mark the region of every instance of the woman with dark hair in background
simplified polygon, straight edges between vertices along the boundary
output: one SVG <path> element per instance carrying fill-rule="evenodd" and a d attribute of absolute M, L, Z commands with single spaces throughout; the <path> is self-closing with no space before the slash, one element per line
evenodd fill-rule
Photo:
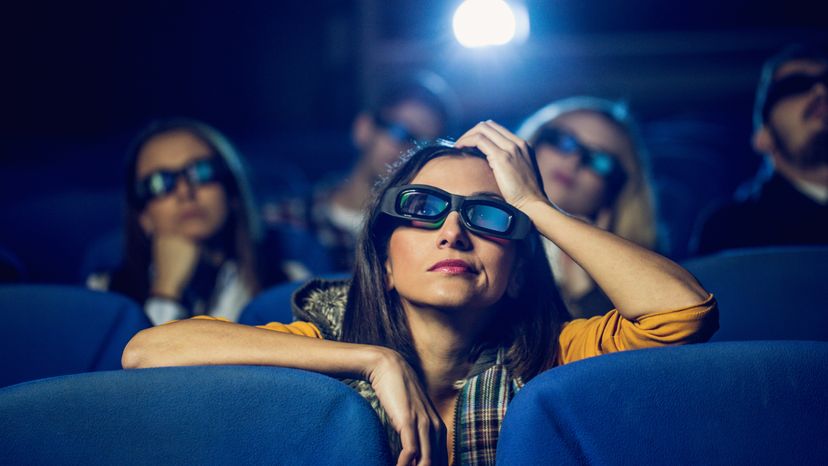
<path fill-rule="evenodd" d="M 517 132 L 534 147 L 548 198 L 564 211 L 648 249 L 655 249 L 658 241 L 654 200 L 648 174 L 647 151 L 639 135 L 635 121 L 624 104 L 594 97 L 572 97 L 548 104 L 528 118 Z M 574 316 L 587 317 L 612 309 L 612 303 L 585 271 L 551 242 L 543 241 L 565 301 Z"/>
<path fill-rule="evenodd" d="M 236 321 L 242 308 L 262 288 L 285 279 L 277 246 L 269 243 L 265 249 L 263 233 L 239 156 L 227 139 L 215 129 L 201 122 L 189 119 L 169 119 L 154 122 L 138 135 L 128 153 L 126 163 L 126 202 L 123 263 L 114 273 L 92 275 L 88 281 L 89 287 L 120 292 L 142 303 L 151 321 L 157 324 L 198 314 L 208 314 Z"/>
<path fill-rule="evenodd" d="M 497 123 L 485 121 L 466 133 L 455 145 L 437 144 L 421 148 L 404 157 L 385 181 L 371 205 L 358 247 L 353 281 L 310 281 L 294 297 L 296 323 L 274 323 L 258 328 L 206 319 L 190 319 L 142 331 L 130 341 L 123 355 L 124 368 L 214 364 L 256 364 L 299 368 L 341 377 L 372 404 L 386 428 L 399 464 L 494 464 L 497 437 L 507 404 L 522 385 L 547 368 L 607 352 L 704 341 L 718 328 L 715 301 L 689 273 L 667 259 L 564 213 L 547 200 L 528 145 Z M 608 294 L 617 308 L 600 318 L 571 320 L 557 290 L 547 259 L 542 253 L 539 233 L 556 244 L 589 272 Z"/>

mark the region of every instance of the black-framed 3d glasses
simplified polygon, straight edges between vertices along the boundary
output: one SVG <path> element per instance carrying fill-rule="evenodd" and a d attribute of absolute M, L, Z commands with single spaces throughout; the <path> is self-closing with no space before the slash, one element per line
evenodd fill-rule
<path fill-rule="evenodd" d="M 165 196 L 173 192 L 178 181 L 182 177 L 192 186 L 199 186 L 205 184 L 225 181 L 227 174 L 227 170 L 219 158 L 215 157 L 199 159 L 177 170 L 158 170 L 151 173 L 136 182 L 135 193 L 136 199 L 141 206 L 153 199 Z"/>
<path fill-rule="evenodd" d="M 762 117 L 766 122 L 771 110 L 778 102 L 786 98 L 804 94 L 810 91 L 815 85 L 821 83 L 828 88 L 828 71 L 818 75 L 796 74 L 786 76 L 772 83 L 769 87 L 764 104 L 762 108 Z"/>
<path fill-rule="evenodd" d="M 581 165 L 602 177 L 617 183 L 623 184 L 626 179 L 626 173 L 621 165 L 618 157 L 608 152 L 587 147 L 574 135 L 564 130 L 554 127 L 548 127 L 541 130 L 535 143 L 536 148 L 546 144 L 551 146 L 565 154 L 572 155 L 578 155 Z"/>
<path fill-rule="evenodd" d="M 531 221 L 523 212 L 503 201 L 486 196 L 463 196 L 452 194 L 432 186 L 412 184 L 391 188 L 384 194 L 381 204 L 381 212 L 392 217 L 412 221 L 412 225 L 423 228 L 440 228 L 450 212 L 457 211 L 464 226 L 469 230 L 479 235 L 507 239 L 524 239 L 531 228 Z"/>

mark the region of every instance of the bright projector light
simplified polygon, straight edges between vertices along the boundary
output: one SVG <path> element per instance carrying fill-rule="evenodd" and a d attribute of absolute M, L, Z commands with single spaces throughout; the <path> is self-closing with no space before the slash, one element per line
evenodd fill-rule
<path fill-rule="evenodd" d="M 465 47 L 480 47 L 498 45 L 503 45 L 513 40 L 516 34 L 516 20 L 515 15 L 508 3 L 502 0 L 466 0 L 457 9 L 453 17 L 453 29 L 458 42 Z"/>

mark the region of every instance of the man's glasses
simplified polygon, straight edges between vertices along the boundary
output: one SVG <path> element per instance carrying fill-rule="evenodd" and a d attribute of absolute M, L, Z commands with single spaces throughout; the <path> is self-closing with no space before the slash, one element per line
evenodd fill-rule
<path fill-rule="evenodd" d="M 767 94 L 762 110 L 762 116 L 766 122 L 771 110 L 778 102 L 786 98 L 807 93 L 819 82 L 828 88 L 828 70 L 819 75 L 795 74 L 784 77 L 772 83 L 769 88 Z"/>
<path fill-rule="evenodd" d="M 608 180 L 621 184 L 626 180 L 626 174 L 617 157 L 608 152 L 589 148 L 582 143 L 575 136 L 570 133 L 555 127 L 547 127 L 542 130 L 535 143 L 536 148 L 546 144 L 551 146 L 565 154 L 579 156 L 581 165 Z"/>
<path fill-rule="evenodd" d="M 210 158 L 200 159 L 178 170 L 159 170 L 153 172 L 136 182 L 135 190 L 136 198 L 141 205 L 145 205 L 150 200 L 167 195 L 173 192 L 178 181 L 182 176 L 192 186 L 197 186 L 209 183 L 223 181 L 226 175 L 226 171 L 223 165 L 216 156 Z"/>
<path fill-rule="evenodd" d="M 375 125 L 387 132 L 390 137 L 401 144 L 414 144 L 425 139 L 413 133 L 401 123 L 385 119 L 379 115 L 375 114 L 373 116 Z"/>
<path fill-rule="evenodd" d="M 455 195 L 431 186 L 423 185 L 405 185 L 388 189 L 384 195 L 381 204 L 381 212 L 395 218 L 410 220 L 413 226 L 432 229 L 440 228 L 450 212 L 457 211 L 464 226 L 475 234 L 505 239 L 524 239 L 530 230 L 531 222 L 527 216 L 519 210 L 503 201 L 486 196 L 465 196 Z"/>

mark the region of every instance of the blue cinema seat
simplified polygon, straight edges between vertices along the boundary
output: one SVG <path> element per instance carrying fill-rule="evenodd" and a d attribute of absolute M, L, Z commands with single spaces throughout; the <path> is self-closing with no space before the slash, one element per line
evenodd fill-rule
<path fill-rule="evenodd" d="M 682 264 L 711 292 L 717 297 L 720 313 L 720 330 L 713 336 L 712 341 L 763 340 L 813 340 L 828 341 L 828 245 L 827 247 L 783 247 L 734 250 L 686 261 Z"/>
<path fill-rule="evenodd" d="M 251 366 L 215 366 L 211 367 L 183 367 L 104 372 L 66 376 L 30 382 L 0 389 L 0 464 L 169 465 L 388 465 L 390 459 L 384 432 L 376 415 L 367 402 L 343 383 L 323 375 L 292 369 Z"/>
<path fill-rule="evenodd" d="M 122 201 L 119 191 L 99 191 L 74 190 L 48 193 L 32 198 L 23 199 L 5 206 L 0 210 L 0 243 L 12 250 L 26 266 L 30 281 L 38 283 L 76 283 L 84 252 L 90 240 L 101 234 L 116 228 L 121 218 Z"/>
<path fill-rule="evenodd" d="M 288 323 L 293 321 L 292 309 L 291 305 L 293 293 L 308 281 L 295 281 L 281 284 L 270 288 L 253 298 L 243 310 L 239 319 L 239 323 L 249 325 L 263 325 L 272 322 Z M 319 278 L 326 280 L 341 280 L 351 277 L 345 274 L 329 274 Z"/>
<path fill-rule="evenodd" d="M 98 273 L 110 273 L 118 268 L 122 262 L 123 250 L 123 232 L 119 229 L 115 229 L 93 240 L 87 247 L 83 255 L 81 262 L 80 271 L 78 279 L 80 283 L 85 283 L 90 275 Z"/>
<path fill-rule="evenodd" d="M 0 287 L 0 387 L 39 378 L 93 371 L 120 369 L 121 355 L 126 344 L 136 332 L 152 326 L 139 306 L 123 296 L 73 287 L 52 285 L 6 285 Z"/>
<path fill-rule="evenodd" d="M 804 341 L 758 341 L 754 342 L 725 342 L 624 352 L 592 358 L 555 368 L 536 377 L 520 391 L 509 406 L 500 435 L 497 456 L 497 465 L 630 465 L 702 464 L 707 465 L 789 465 L 824 464 L 828 456 L 828 402 L 828 343 Z"/>

